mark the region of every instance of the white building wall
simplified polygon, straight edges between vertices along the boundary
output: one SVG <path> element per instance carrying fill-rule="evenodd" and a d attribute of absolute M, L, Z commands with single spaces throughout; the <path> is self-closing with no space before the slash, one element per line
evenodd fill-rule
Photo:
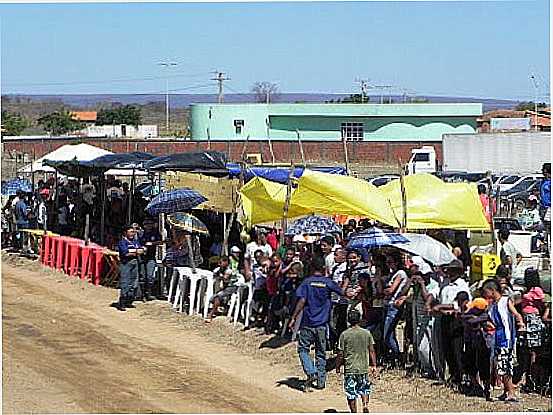
<path fill-rule="evenodd" d="M 103 126 L 90 126 L 82 130 L 81 133 L 89 137 L 129 138 L 154 138 L 158 136 L 158 132 L 157 125 L 139 125 L 138 128 L 132 125 L 105 125 Z M 125 134 L 123 134 L 123 130 L 125 130 Z"/>

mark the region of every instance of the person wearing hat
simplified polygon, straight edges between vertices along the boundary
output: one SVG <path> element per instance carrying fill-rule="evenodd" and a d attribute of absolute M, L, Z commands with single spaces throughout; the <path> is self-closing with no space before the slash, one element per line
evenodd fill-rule
<path fill-rule="evenodd" d="M 120 261 L 120 278 L 119 282 L 120 288 L 120 293 L 119 302 L 114 306 L 120 311 L 126 311 L 126 308 L 135 308 L 132 304 L 134 297 L 134 292 L 139 273 L 139 267 L 138 256 L 143 254 L 144 250 L 139 242 L 135 237 L 135 228 L 131 225 L 127 225 L 123 227 L 123 234 L 121 239 L 118 244 L 119 257 Z"/>
<path fill-rule="evenodd" d="M 455 312 L 459 310 L 458 302 L 456 301 L 457 295 L 461 292 L 466 292 L 468 296 L 469 302 L 471 299 L 470 288 L 464 277 L 465 268 L 461 260 L 455 259 L 443 268 L 446 273 L 445 285 L 441 289 L 439 295 L 439 303 L 433 307 L 433 311 L 439 314 L 438 323 L 440 328 L 442 343 L 442 352 L 449 370 L 451 384 L 460 386 L 461 380 L 461 368 L 458 363 L 458 357 L 462 354 L 463 340 L 463 332 L 462 325 L 458 324 L 454 316 Z"/>

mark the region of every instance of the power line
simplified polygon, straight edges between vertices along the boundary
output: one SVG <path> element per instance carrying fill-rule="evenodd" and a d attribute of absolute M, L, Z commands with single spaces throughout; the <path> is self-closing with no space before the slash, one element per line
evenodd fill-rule
<path fill-rule="evenodd" d="M 139 78 L 124 78 L 107 80 L 89 81 L 79 81 L 57 82 L 33 83 L 3 83 L 4 86 L 54 86 L 77 85 L 92 85 L 99 84 L 122 83 L 137 82 L 144 81 L 157 80 L 161 80 L 169 78 L 187 78 L 202 77 L 206 75 L 206 72 L 202 73 L 194 74 L 178 74 L 167 76 L 154 76 Z"/>

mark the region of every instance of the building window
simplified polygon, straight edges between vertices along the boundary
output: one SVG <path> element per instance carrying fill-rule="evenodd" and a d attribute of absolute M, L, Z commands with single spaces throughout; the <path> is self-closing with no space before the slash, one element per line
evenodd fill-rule
<path fill-rule="evenodd" d="M 341 129 L 342 139 L 346 139 L 348 141 L 359 141 L 363 140 L 363 123 L 355 122 L 346 122 L 341 124 Z"/>
<path fill-rule="evenodd" d="M 237 134 L 242 134 L 242 132 L 244 124 L 244 120 L 234 120 L 235 132 Z"/>

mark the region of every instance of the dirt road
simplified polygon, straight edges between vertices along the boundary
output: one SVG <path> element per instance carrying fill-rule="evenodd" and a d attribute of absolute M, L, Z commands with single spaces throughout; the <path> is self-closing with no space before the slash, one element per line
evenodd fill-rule
<path fill-rule="evenodd" d="M 41 412 L 46 413 L 105 413 L 298 412 L 319 412 L 331 408 L 344 410 L 343 398 L 329 391 L 306 394 L 284 387 L 277 388 L 276 381 L 291 375 L 282 369 L 234 352 L 221 345 L 207 342 L 205 338 L 172 324 L 163 324 L 155 318 L 144 318 L 136 309 L 122 314 L 108 307 L 117 294 L 115 290 L 85 285 L 61 275 L 55 276 L 25 267 L 14 267 L 4 262 L 2 272 L 3 302 L 3 409 L 5 413 Z M 172 313 L 165 303 L 138 305 Z"/>

